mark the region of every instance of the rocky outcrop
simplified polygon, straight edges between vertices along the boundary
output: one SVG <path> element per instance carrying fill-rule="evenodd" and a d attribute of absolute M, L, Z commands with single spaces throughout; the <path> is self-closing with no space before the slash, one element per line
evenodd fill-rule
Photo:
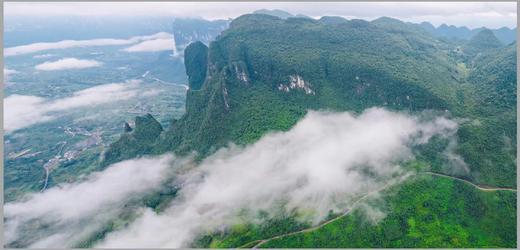
<path fill-rule="evenodd" d="M 147 114 L 143 116 L 137 116 L 135 119 L 135 127 L 133 130 L 129 124 L 125 122 L 125 131 L 117 141 L 111 144 L 105 153 L 101 166 L 105 167 L 113 163 L 138 156 L 151 153 L 153 150 L 153 145 L 162 132 L 163 129 L 160 123 L 150 114 Z"/>
<path fill-rule="evenodd" d="M 205 80 L 207 72 L 208 62 L 208 47 L 200 41 L 192 43 L 185 49 L 185 61 L 186 73 L 188 76 L 189 88 L 193 90 L 199 90 L 203 84 Z"/>

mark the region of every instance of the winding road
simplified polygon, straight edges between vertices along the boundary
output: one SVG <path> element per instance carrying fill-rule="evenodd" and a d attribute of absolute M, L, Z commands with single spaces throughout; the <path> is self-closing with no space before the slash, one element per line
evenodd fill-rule
<path fill-rule="evenodd" d="M 389 183 L 378 189 L 370 192 L 361 197 L 352 204 L 350 209 L 338 216 L 330 220 L 321 223 L 315 226 L 297 231 L 292 232 L 279 235 L 266 239 L 261 240 L 257 240 L 249 242 L 237 248 L 244 248 L 251 245 L 251 244 L 256 243 L 252 248 L 257 248 L 262 245 L 272 240 L 278 239 L 283 237 L 290 236 L 301 233 L 311 232 L 321 228 L 348 215 L 353 209 L 357 205 L 368 197 L 374 194 L 384 190 L 390 187 L 396 183 Z M 482 191 L 488 192 L 497 191 L 508 191 L 517 192 L 517 190 L 512 188 L 492 187 L 485 187 L 479 186 L 467 180 L 452 176 L 444 174 L 432 172 L 422 172 L 421 174 L 433 175 L 434 176 L 453 179 L 454 180 L 461 181 L 474 187 Z"/>
<path fill-rule="evenodd" d="M 43 188 L 39 191 L 41 192 L 45 191 L 47 187 L 48 183 L 49 175 L 49 169 L 46 167 L 44 167 L 46 174 L 44 185 Z"/>
<path fill-rule="evenodd" d="M 464 182 L 482 191 L 490 192 L 491 191 L 508 191 L 517 192 L 517 189 L 510 188 L 496 187 L 485 187 L 479 186 L 467 180 L 460 178 L 452 176 L 439 173 L 431 172 L 424 172 L 424 174 L 426 174 L 443 177 L 452 179 Z"/>

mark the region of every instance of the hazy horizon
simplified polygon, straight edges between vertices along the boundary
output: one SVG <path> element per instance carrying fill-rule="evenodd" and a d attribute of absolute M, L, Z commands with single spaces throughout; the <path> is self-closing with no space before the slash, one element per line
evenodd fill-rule
<path fill-rule="evenodd" d="M 297 4 L 289 2 L 272 2 L 268 3 L 250 2 L 234 2 L 194 3 L 180 2 L 176 3 L 170 2 L 153 2 L 149 3 L 139 2 L 117 2 L 87 3 L 83 2 L 69 3 L 8 3 L 4 5 L 4 16 L 9 18 L 15 16 L 35 16 L 39 17 L 50 16 L 93 16 L 106 17 L 111 16 L 160 17 L 201 18 L 210 20 L 235 18 L 241 15 L 262 9 L 279 9 L 295 15 L 300 14 L 315 18 L 319 18 L 323 16 L 339 16 L 349 19 L 356 19 L 373 20 L 383 16 L 395 18 L 407 22 L 417 23 L 428 22 L 437 27 L 443 24 L 458 26 L 465 26 L 471 29 L 483 27 L 494 29 L 503 27 L 516 28 L 516 2 L 502 2 L 498 3 L 486 2 L 422 2 L 418 3 L 410 2 L 403 3 L 379 2 L 345 2 L 341 3 L 335 2 L 322 3 L 306 2 Z M 234 8 L 228 8 L 231 3 Z"/>

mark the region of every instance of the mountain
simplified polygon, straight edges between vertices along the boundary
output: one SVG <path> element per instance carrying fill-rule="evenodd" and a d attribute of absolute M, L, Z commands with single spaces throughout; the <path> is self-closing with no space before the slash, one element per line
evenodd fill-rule
<path fill-rule="evenodd" d="M 470 39 L 466 46 L 474 48 L 479 50 L 483 50 L 494 49 L 499 48 L 503 46 L 502 44 L 490 29 L 484 29 L 483 30 L 479 32 Z"/>
<path fill-rule="evenodd" d="M 462 50 L 465 52 L 466 56 L 472 57 L 481 53 L 486 52 L 490 50 L 497 49 L 503 47 L 503 44 L 499 41 L 491 30 L 487 29 L 483 29 L 478 33 L 474 35 L 471 39 L 462 46 Z"/>
<path fill-rule="evenodd" d="M 450 80 L 448 65 L 435 59 L 436 55 L 428 53 L 429 57 L 418 55 L 411 46 L 435 47 L 433 38 L 423 44 L 416 38 L 410 36 L 410 42 L 403 41 L 400 35 L 395 35 L 365 21 L 357 20 L 330 29 L 318 21 L 309 19 L 291 18 L 285 21 L 268 15 L 245 15 L 233 21 L 230 26 L 208 49 L 208 75 L 200 91 L 189 91 L 186 116 L 177 122 L 158 144 L 164 150 L 175 149 L 182 152 L 195 150 L 204 155 L 230 141 L 241 143 L 252 142 L 269 130 L 286 130 L 304 115 L 307 108 L 317 109 L 327 107 L 342 110 L 360 110 L 373 105 L 384 105 L 396 108 L 403 106 L 418 109 L 429 107 L 446 108 L 449 104 L 438 96 L 448 93 L 439 87 Z M 377 71 L 370 70 L 368 65 L 391 65 L 390 60 L 402 60 L 404 66 L 417 68 L 416 75 L 398 76 L 392 68 L 386 66 Z M 449 78 L 427 87 L 436 88 L 440 95 L 431 95 L 420 79 L 424 75 L 433 74 L 432 67 L 442 72 Z M 420 57 L 420 63 L 416 63 L 416 58 L 402 57 L 401 49 Z M 288 86 L 302 78 L 303 86 L 294 88 Z M 373 53 L 376 48 L 385 52 L 383 57 Z M 414 96 L 411 100 L 403 99 L 403 95 Z M 367 46 L 367 41 L 379 41 Z M 190 81 L 190 88 L 197 83 Z M 194 71 L 187 66 L 187 72 Z M 309 32 L 311 27 L 317 31 Z"/>
<path fill-rule="evenodd" d="M 189 78 L 188 80 L 190 84 L 189 87 L 193 90 L 199 90 L 204 82 L 206 76 L 208 63 L 208 59 L 207 55 L 208 53 L 208 49 L 206 45 L 199 41 L 198 41 L 191 44 L 186 48 L 185 53 L 185 66 L 187 74 Z"/>
<path fill-rule="evenodd" d="M 320 18 L 319 21 L 325 24 L 336 24 L 347 23 L 348 21 L 348 20 L 342 17 L 334 16 L 324 16 Z"/>
<path fill-rule="evenodd" d="M 263 14 L 248 14 L 236 18 L 222 34 L 208 46 L 200 42 L 190 44 L 185 51 L 186 70 L 189 80 L 185 114 L 162 133 L 157 129 L 148 134 L 141 150 L 129 149 L 128 137 L 135 132 L 126 133 L 110 147 L 104 161 L 112 162 L 145 154 L 159 154 L 172 151 L 182 155 L 197 151 L 199 160 L 231 142 L 243 145 L 255 142 L 268 131 L 287 131 L 310 110 L 323 110 L 360 112 L 370 107 L 377 106 L 414 113 L 430 109 L 461 121 L 452 146 L 447 139 L 435 138 L 425 146 L 418 147 L 415 168 L 418 172 L 433 171 L 436 175 L 412 178 L 391 190 L 380 193 L 385 202 L 384 218 L 376 223 L 368 223 L 366 214 L 355 209 L 350 213 L 313 230 L 290 234 L 302 227 L 293 217 L 274 218 L 263 225 L 246 224 L 220 232 L 208 232 L 193 243 L 195 247 L 227 247 L 254 246 L 263 239 L 276 238 L 265 242 L 264 247 L 516 247 L 516 193 L 508 191 L 485 192 L 463 181 L 484 186 L 516 188 L 516 44 L 501 46 L 490 30 L 483 30 L 466 44 L 477 53 L 459 50 L 458 44 L 439 40 L 419 26 L 390 18 L 380 18 L 371 22 L 360 20 L 290 18 L 285 19 Z M 454 171 L 446 166 L 446 157 L 452 157 L 466 171 Z"/>
<path fill-rule="evenodd" d="M 443 24 L 436 28 L 432 24 L 428 22 L 423 22 L 417 25 L 419 26 L 434 36 L 459 40 L 469 40 L 478 33 L 487 28 L 480 28 L 470 29 L 464 26 L 459 27 L 452 25 Z M 506 27 L 503 27 L 498 29 L 490 29 L 499 40 L 504 44 L 509 44 L 516 40 L 516 28 L 511 29 Z"/>
<path fill-rule="evenodd" d="M 282 19 L 286 19 L 292 17 L 294 17 L 294 15 L 285 11 L 277 9 L 270 10 L 266 9 L 261 9 L 253 12 L 253 14 L 260 14 L 269 15 L 281 18 Z"/>
<path fill-rule="evenodd" d="M 200 43 L 195 43 L 187 47 L 186 67 L 190 88 L 187 94 L 186 114 L 174 123 L 154 142 L 153 153 L 160 153 L 173 150 L 181 154 L 197 150 L 202 158 L 231 141 L 241 144 L 253 142 L 270 130 L 288 130 L 310 109 L 323 109 L 360 111 L 373 106 L 382 106 L 391 109 L 417 111 L 426 109 L 447 110 L 456 116 L 477 119 L 484 115 L 475 104 L 478 100 L 478 88 L 467 77 L 474 74 L 471 63 L 474 58 L 473 54 L 465 55 L 464 60 L 450 55 L 449 51 L 456 49 L 454 45 L 437 40 L 419 27 L 389 18 L 381 18 L 373 21 L 353 20 L 331 25 L 314 19 L 290 18 L 285 20 L 269 15 L 252 14 L 239 17 L 208 47 Z M 492 171 L 496 165 L 500 165 L 510 173 L 515 173 L 516 166 L 510 157 L 497 158 L 493 156 L 496 152 L 490 149 L 485 153 L 463 148 L 459 153 L 473 163 L 471 175 L 465 177 L 479 183 L 515 186 L 517 181 L 512 176 Z M 477 49 L 488 46 L 492 54 L 498 45 L 488 31 L 484 31 L 468 44 Z M 503 143 L 494 133 L 487 131 L 483 136 L 488 142 Z M 516 138 L 516 132 L 504 129 L 506 138 Z M 468 134 L 467 143 L 478 144 L 482 138 L 472 138 Z M 514 106 L 508 106 L 508 113 L 516 112 Z M 491 120 L 486 118 L 483 122 L 492 124 Z"/>
<path fill-rule="evenodd" d="M 143 116 L 137 116 L 135 119 L 135 127 L 133 128 L 127 123 L 124 124 L 124 132 L 121 136 L 118 141 L 113 144 L 104 154 L 105 161 L 104 159 L 102 166 L 107 166 L 110 164 L 126 159 L 137 156 L 151 153 L 150 149 L 155 141 L 163 131 L 161 124 L 150 114 Z"/>
<path fill-rule="evenodd" d="M 174 37 L 177 49 L 181 51 L 189 44 L 196 41 L 200 41 L 207 44 L 216 38 L 223 30 L 227 29 L 230 21 L 228 20 L 215 20 L 211 21 L 203 19 L 189 18 L 175 18 L 172 23 L 171 29 L 173 30 Z"/>
<path fill-rule="evenodd" d="M 509 44 L 516 41 L 517 39 L 517 33 L 516 28 L 512 29 L 510 29 L 506 27 L 501 27 L 503 28 L 493 30 L 494 35 L 503 43 L 505 44 Z"/>
<path fill-rule="evenodd" d="M 431 23 L 427 22 L 422 22 L 418 25 L 422 28 L 431 34 L 434 34 L 436 30 L 436 29 Z"/>
<path fill-rule="evenodd" d="M 472 36 L 472 31 L 468 28 L 464 26 L 460 27 L 457 27 L 453 25 L 449 25 L 443 24 L 436 29 L 436 35 L 444 37 L 449 37 L 462 39 L 466 39 Z"/>

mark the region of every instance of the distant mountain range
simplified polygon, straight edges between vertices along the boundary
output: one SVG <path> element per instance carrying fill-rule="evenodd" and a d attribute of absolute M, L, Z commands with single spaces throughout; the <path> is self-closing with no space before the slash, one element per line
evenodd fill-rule
<path fill-rule="evenodd" d="M 428 22 L 423 22 L 418 25 L 427 31 L 431 34 L 437 37 L 443 37 L 455 39 L 468 40 L 475 35 L 486 28 L 482 27 L 480 28 L 470 29 L 464 26 L 458 27 L 453 25 L 449 25 L 443 24 L 436 28 L 432 24 Z M 503 43 L 508 44 L 516 40 L 516 28 L 511 28 L 503 27 L 498 29 L 490 29 L 499 40 Z"/>
<path fill-rule="evenodd" d="M 436 37 L 442 37 L 450 39 L 467 40 L 471 39 L 475 35 L 486 28 L 485 27 L 470 29 L 464 26 L 458 27 L 458 26 L 443 24 L 437 27 L 428 22 L 423 22 L 419 24 L 416 24 L 431 34 Z M 494 34 L 501 42 L 505 44 L 509 44 L 514 41 L 516 41 L 516 28 L 511 28 L 504 27 L 497 29 L 490 29 Z M 278 17 L 282 19 L 285 19 L 293 17 L 308 17 L 303 15 L 294 15 L 288 12 L 282 10 L 276 9 L 272 10 L 263 9 L 252 12 L 255 14 L 264 14 Z M 341 22 L 342 19 L 347 20 L 342 17 L 336 16 L 325 16 L 321 18 L 329 22 Z"/>
<path fill-rule="evenodd" d="M 208 45 L 210 41 L 212 41 L 224 30 L 228 28 L 230 20 L 217 20 L 211 21 L 203 19 L 193 18 L 174 18 L 172 25 L 172 29 L 176 45 L 178 51 L 182 51 L 186 46 L 195 41 L 200 41 Z"/>

